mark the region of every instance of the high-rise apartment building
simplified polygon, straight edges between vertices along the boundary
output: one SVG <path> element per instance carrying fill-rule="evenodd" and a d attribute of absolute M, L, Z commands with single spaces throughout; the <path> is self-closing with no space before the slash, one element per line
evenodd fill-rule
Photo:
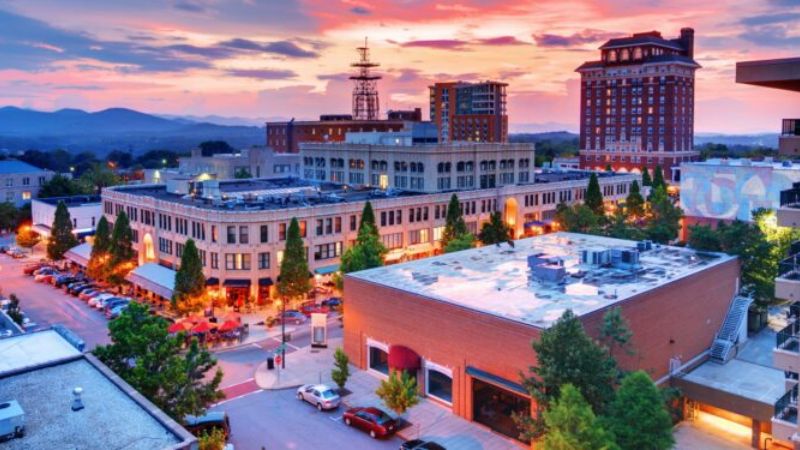
<path fill-rule="evenodd" d="M 430 87 L 430 120 L 436 124 L 439 129 L 439 142 L 444 143 L 458 141 L 485 142 L 506 142 L 508 135 L 508 118 L 506 104 L 506 83 L 491 81 L 476 83 L 470 83 L 458 81 L 437 83 Z"/>
<path fill-rule="evenodd" d="M 658 31 L 633 34 L 629 37 L 611 39 L 600 47 L 601 60 L 586 62 L 576 69 L 581 75 L 580 142 L 580 163 L 582 168 L 602 169 L 609 165 L 615 170 L 638 171 L 644 166 L 651 170 L 660 165 L 664 170 L 666 179 L 679 180 L 678 166 L 683 162 L 696 160 L 699 154 L 693 148 L 694 118 L 695 71 L 700 67 L 694 60 L 694 29 L 683 27 L 677 39 L 664 39 Z"/>

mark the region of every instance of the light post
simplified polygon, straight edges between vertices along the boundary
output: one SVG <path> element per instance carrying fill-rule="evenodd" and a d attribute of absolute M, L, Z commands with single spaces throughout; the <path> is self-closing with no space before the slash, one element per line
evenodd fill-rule
<path fill-rule="evenodd" d="M 282 336 L 281 343 L 282 341 L 281 350 L 281 368 L 285 369 L 286 356 L 285 358 L 286 351 L 286 341 L 285 324 L 286 298 L 281 303 L 282 312 L 281 313 L 281 332 Z"/>

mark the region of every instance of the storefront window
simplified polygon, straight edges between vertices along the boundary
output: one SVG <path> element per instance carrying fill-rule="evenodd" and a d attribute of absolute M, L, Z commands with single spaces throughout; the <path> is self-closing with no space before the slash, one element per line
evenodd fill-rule
<path fill-rule="evenodd" d="M 452 403 L 452 377 L 437 370 L 431 369 L 429 368 L 427 372 L 427 391 L 428 395 L 432 396 L 448 403 Z"/>
<path fill-rule="evenodd" d="M 512 418 L 512 413 L 529 413 L 531 407 L 530 400 L 510 391 L 482 381 L 473 377 L 473 416 L 475 421 L 488 426 L 493 430 L 515 439 L 519 439 L 519 431 Z"/>
<path fill-rule="evenodd" d="M 369 368 L 384 374 L 388 375 L 388 353 L 381 349 L 376 347 L 370 346 L 369 349 Z"/>

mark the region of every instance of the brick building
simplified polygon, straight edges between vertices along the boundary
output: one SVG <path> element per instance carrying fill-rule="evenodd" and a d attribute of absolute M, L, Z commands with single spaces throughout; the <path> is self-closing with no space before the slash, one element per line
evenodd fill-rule
<path fill-rule="evenodd" d="M 700 66 L 694 59 L 694 29 L 683 27 L 677 39 L 664 39 L 658 31 L 633 34 L 629 37 L 611 39 L 600 47 L 601 59 L 584 63 L 575 70 L 581 74 L 580 143 L 580 163 L 583 168 L 602 169 L 609 165 L 615 170 L 637 171 L 644 167 L 653 170 L 658 164 L 663 168 L 666 179 L 679 180 L 677 168 L 681 162 L 698 160 L 698 153 L 693 148 L 694 122 L 695 72 Z"/>
<path fill-rule="evenodd" d="M 354 120 L 352 115 L 348 114 L 334 115 L 321 115 L 319 121 L 300 121 L 266 122 L 266 145 L 278 152 L 298 153 L 301 143 L 343 142 L 347 132 L 394 132 L 401 131 L 408 122 L 422 122 L 422 113 L 420 108 L 412 110 L 389 111 L 386 120 Z"/>
<path fill-rule="evenodd" d="M 508 118 L 506 104 L 506 83 L 491 81 L 472 83 L 458 81 L 436 83 L 430 87 L 430 119 L 439 128 L 439 141 L 443 143 L 458 141 L 487 142 L 506 142 L 508 138 Z"/>
<path fill-rule="evenodd" d="M 717 253 L 702 253 L 686 248 L 668 247 L 588 235 L 556 233 L 516 241 L 514 247 L 490 246 L 349 274 L 345 278 L 344 348 L 353 364 L 383 378 L 391 368 L 406 370 L 417 377 L 421 393 L 448 408 L 455 414 L 483 424 L 497 432 L 515 438 L 519 437 L 509 413 L 533 409 L 529 393 L 520 385 L 520 374 L 537 360 L 530 344 L 569 308 L 579 317 L 588 333 L 597 337 L 604 312 L 617 305 L 631 326 L 634 354 L 618 356 L 621 365 L 628 370 L 645 369 L 659 384 L 706 353 L 721 326 L 738 286 L 739 265 L 735 257 Z"/>

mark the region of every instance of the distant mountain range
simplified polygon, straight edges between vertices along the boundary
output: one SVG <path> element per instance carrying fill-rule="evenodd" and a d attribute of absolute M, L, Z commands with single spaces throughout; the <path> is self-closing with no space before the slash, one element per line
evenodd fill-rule
<path fill-rule="evenodd" d="M 164 118 L 124 108 L 113 108 L 91 113 L 76 109 L 64 109 L 52 112 L 45 112 L 4 106 L 0 111 L 0 148 L 12 151 L 23 151 L 29 149 L 48 150 L 62 148 L 76 152 L 88 150 L 104 154 L 113 150 L 130 150 L 137 154 L 152 149 L 188 150 L 207 140 L 224 140 L 236 148 L 248 147 L 252 145 L 263 145 L 265 140 L 263 128 L 255 126 L 237 125 L 221 125 L 213 123 L 195 121 L 185 118 Z"/>
<path fill-rule="evenodd" d="M 263 145 L 265 141 L 263 123 L 268 120 L 282 120 L 276 117 L 258 118 L 226 117 L 213 115 L 201 116 L 152 115 L 125 108 L 113 108 L 95 112 L 89 112 L 77 109 L 64 109 L 52 112 L 45 112 L 8 106 L 0 109 L 0 149 L 15 152 L 29 149 L 48 150 L 62 148 L 71 151 L 94 151 L 101 155 L 114 150 L 129 150 L 137 154 L 153 149 L 167 149 L 177 151 L 187 151 L 208 140 L 224 140 L 235 148 L 243 148 L 255 145 Z M 569 124 L 551 123 L 539 124 L 527 123 L 515 125 L 511 140 L 519 142 L 535 142 L 545 139 L 553 141 L 566 141 L 576 138 L 577 134 L 567 131 L 552 130 L 570 130 Z M 704 133 L 697 133 L 694 142 L 698 145 L 711 142 L 729 145 L 777 147 L 777 134 L 731 135 Z"/>

